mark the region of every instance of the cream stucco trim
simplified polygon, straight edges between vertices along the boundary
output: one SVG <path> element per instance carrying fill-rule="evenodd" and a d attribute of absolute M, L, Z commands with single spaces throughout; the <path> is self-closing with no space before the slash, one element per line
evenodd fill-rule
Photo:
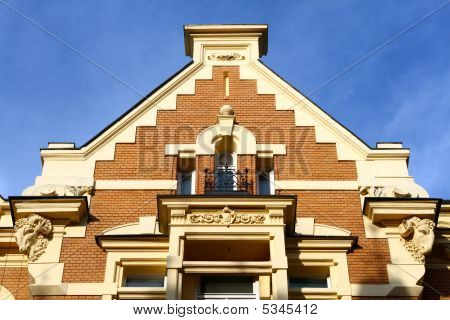
<path fill-rule="evenodd" d="M 197 155 L 214 155 L 216 152 L 216 142 L 224 135 L 232 136 L 235 148 L 234 152 L 239 155 L 244 154 L 258 154 L 258 156 L 271 157 L 274 155 L 286 155 L 286 148 L 285 144 L 257 144 L 256 139 L 253 133 L 244 127 L 227 123 L 226 125 L 220 122 L 224 120 L 219 118 L 219 123 L 205 129 L 197 136 L 195 144 L 165 144 L 165 155 L 178 155 L 182 157 L 194 157 Z M 218 117 L 226 117 L 220 115 Z"/>
<path fill-rule="evenodd" d="M 371 149 L 349 131 L 284 81 L 258 60 L 262 30 L 266 30 L 266 26 L 247 27 L 223 26 L 203 26 L 199 29 L 194 25 L 190 41 L 194 62 L 103 133 L 88 145 L 80 149 L 46 149 L 41 152 L 44 163 L 42 179 L 36 179 L 36 185 L 47 179 L 59 177 L 58 182 L 73 180 L 74 176 L 68 178 L 67 171 L 78 177 L 92 177 L 96 160 L 113 160 L 116 143 L 135 143 L 136 126 L 156 126 L 157 110 L 175 110 L 177 94 L 195 94 L 195 81 L 199 79 L 212 79 L 212 65 L 240 65 L 240 78 L 256 80 L 258 94 L 275 94 L 276 110 L 294 110 L 296 126 L 314 126 L 316 133 L 316 142 L 321 143 L 336 143 L 338 160 L 357 160 L 358 179 L 359 183 L 374 182 L 382 184 L 392 178 L 400 178 L 413 181 L 407 174 L 407 160 L 409 156 L 409 150 L 399 148 L 399 144 L 392 148 L 386 148 L 387 144 L 381 144 L 379 149 Z M 197 154 L 214 154 L 213 149 L 208 146 L 209 142 L 205 145 L 194 144 L 178 145 L 166 145 L 166 154 L 177 155 L 181 157 L 191 157 Z M 253 143 L 246 142 L 240 153 L 255 154 L 262 157 L 272 156 L 276 154 L 287 154 L 284 145 L 256 144 L 256 151 Z M 209 55 L 221 53 L 229 56 L 233 51 L 239 52 L 245 59 L 229 61 L 211 60 Z M 241 29 L 248 29 L 250 33 L 239 33 Z M 213 34 L 203 33 L 207 30 L 215 30 Z M 222 133 L 232 128 L 228 125 L 225 129 Z M 344 190 L 339 187 L 331 190 Z"/>
<path fill-rule="evenodd" d="M 1 255 L 0 258 L 0 265 L 1 267 L 10 268 L 25 267 L 25 269 L 28 265 L 28 258 L 25 254 L 15 253 L 6 253 L 8 254 Z M 13 237 L 13 241 L 14 245 L 16 245 L 15 240 Z"/>
<path fill-rule="evenodd" d="M 337 180 L 333 181 L 328 181 L 306 180 L 275 180 L 275 189 L 280 190 L 358 190 L 358 185 L 356 181 L 341 181 Z"/>
<path fill-rule="evenodd" d="M 100 234 L 104 235 L 127 235 L 150 234 L 160 234 L 158 228 L 158 224 L 156 221 L 156 216 L 143 216 L 139 218 L 139 222 L 131 223 L 123 225 L 116 226 L 109 229 L 105 230 Z"/>
<path fill-rule="evenodd" d="M 109 295 L 117 293 L 117 285 L 114 283 L 62 283 L 58 284 L 35 284 L 29 285 L 30 292 L 33 296 L 38 295 Z"/>
<path fill-rule="evenodd" d="M 336 290 L 332 288 L 303 288 L 298 290 L 294 289 L 289 289 L 289 298 L 292 299 L 297 299 L 318 300 L 337 300 L 340 298 L 338 294 L 337 290 Z"/>
<path fill-rule="evenodd" d="M 315 218 L 307 217 L 297 217 L 296 220 L 295 233 L 302 235 L 309 236 L 350 236 L 351 232 L 345 229 L 334 226 L 327 225 L 315 223 Z"/>
<path fill-rule="evenodd" d="M 358 297 L 384 297 L 391 296 L 414 297 L 419 297 L 423 290 L 422 286 L 415 285 L 409 286 L 403 286 L 388 284 L 351 284 L 352 296 Z"/>
<path fill-rule="evenodd" d="M 177 186 L 177 180 L 96 180 L 95 185 L 96 190 L 176 190 Z"/>
<path fill-rule="evenodd" d="M 6 288 L 0 285 L 0 300 L 15 300 L 15 298 L 13 294 Z"/>
<path fill-rule="evenodd" d="M 12 218 L 10 210 L 9 201 L 5 200 L 0 196 L 0 228 L 12 228 L 13 226 Z M 1 238 L 1 233 L 0 236 Z"/>
<path fill-rule="evenodd" d="M 351 247 L 353 242 L 351 239 L 345 240 L 339 240 L 331 238 L 325 239 L 310 237 L 306 239 L 298 238 L 288 238 L 286 242 L 286 250 L 288 259 L 289 267 L 288 271 L 291 273 L 303 267 L 328 267 L 331 287 L 326 290 L 313 290 L 305 289 L 305 292 L 301 292 L 300 290 L 290 289 L 289 293 L 294 298 L 298 298 L 303 295 L 307 298 L 321 299 L 325 298 L 334 299 L 349 299 L 351 296 L 351 289 L 348 270 L 347 253 Z"/>

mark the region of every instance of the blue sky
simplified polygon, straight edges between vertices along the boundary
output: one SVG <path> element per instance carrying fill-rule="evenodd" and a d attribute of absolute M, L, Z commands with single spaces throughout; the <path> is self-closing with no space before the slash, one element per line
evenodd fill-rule
<path fill-rule="evenodd" d="M 269 54 L 262 60 L 302 92 L 309 93 L 378 46 L 440 5 L 445 0 L 409 1 L 324 0 L 320 1 L 155 1 L 121 0 L 111 1 L 5 0 L 11 5 L 141 92 L 147 93 L 188 62 L 189 58 L 184 56 L 182 25 L 201 23 L 269 23 Z M 39 148 L 46 146 L 48 141 L 73 141 L 81 145 L 139 100 L 138 95 L 6 8 L 0 0 L 0 166 L 0 194 L 4 196 L 19 195 L 25 187 L 31 185 L 41 169 Z M 450 198 L 450 128 L 450 4 L 447 7 L 312 96 L 313 100 L 373 147 L 377 141 L 401 141 L 411 149 L 410 170 L 416 181 L 427 189 L 431 196 Z"/>

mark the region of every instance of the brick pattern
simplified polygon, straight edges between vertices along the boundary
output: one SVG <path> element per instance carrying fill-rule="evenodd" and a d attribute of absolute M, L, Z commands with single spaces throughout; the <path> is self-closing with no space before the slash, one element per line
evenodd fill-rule
<path fill-rule="evenodd" d="M 23 267 L 16 267 L 12 268 L 8 267 L 4 268 L 0 268 L 0 285 L 6 288 L 13 295 L 15 299 L 19 300 L 23 300 L 30 299 L 30 295 L 28 286 L 30 282 L 27 266 Z"/>
<path fill-rule="evenodd" d="M 230 104 L 234 108 L 237 124 L 244 126 L 254 134 L 258 143 L 285 143 L 288 155 L 275 157 L 276 179 L 333 180 L 357 180 L 355 161 L 338 161 L 336 151 L 336 146 L 331 143 L 316 143 L 314 127 L 296 127 L 293 111 L 275 111 L 275 95 L 257 95 L 256 80 L 240 80 L 238 67 L 213 67 L 213 80 L 196 80 L 196 93 L 192 95 L 177 95 L 177 110 L 158 111 L 157 127 L 137 127 L 135 143 L 122 143 L 116 145 L 114 161 L 97 161 L 95 169 L 94 179 L 176 179 L 177 157 L 164 155 L 165 144 L 182 143 L 195 143 L 196 138 L 201 131 L 217 123 L 217 115 L 222 104 Z M 138 221 L 138 216 L 156 214 L 156 195 L 171 192 L 148 190 L 130 191 L 120 190 L 96 192 L 92 199 L 90 211 L 90 219 L 85 239 L 64 238 L 61 259 L 65 264 L 63 282 L 103 282 L 105 261 L 105 254 L 97 247 L 94 237 L 102 231 L 114 226 Z M 368 240 L 364 238 L 359 200 L 357 192 L 295 192 L 299 197 L 298 216 L 315 216 L 318 222 L 333 225 L 329 220 L 338 220 L 337 225 L 347 229 L 360 236 L 360 247 L 348 256 L 352 283 L 383 283 L 387 282 L 386 267 L 387 243 L 377 240 Z M 203 193 L 204 181 L 203 168 L 214 168 L 214 159 L 209 156 L 198 156 L 196 159 L 197 183 L 197 193 Z M 238 161 L 240 166 L 250 167 L 254 183 L 255 166 L 255 158 L 251 156 L 241 156 Z M 228 72 L 230 83 L 230 97 L 224 97 L 224 72 Z M 293 194 L 290 191 L 283 194 Z M 309 209 L 315 208 L 316 212 Z"/>
<path fill-rule="evenodd" d="M 197 156 L 196 159 L 196 193 L 199 194 L 203 194 L 205 190 L 205 176 L 204 169 L 207 169 L 214 170 L 215 166 L 214 156 L 205 156 L 201 155 L 203 156 Z"/>
<path fill-rule="evenodd" d="M 275 111 L 275 95 L 257 94 L 256 80 L 240 80 L 238 67 L 213 67 L 213 80 L 196 80 L 196 91 L 195 95 L 177 95 L 177 110 L 168 110 L 158 111 L 157 127 L 137 127 L 136 143 L 124 143 L 116 145 L 115 159 L 111 161 L 97 161 L 95 175 L 95 179 L 171 179 L 175 178 L 176 157 L 164 155 L 165 144 L 194 143 L 199 133 L 205 129 L 217 123 L 217 116 L 222 105 L 231 104 L 235 112 L 237 124 L 244 126 L 254 134 L 258 143 L 285 143 L 287 150 L 287 156 L 277 156 L 279 164 L 276 174 L 276 179 L 337 180 L 356 180 L 356 167 L 354 161 L 338 161 L 335 144 L 329 143 L 316 143 L 314 127 L 296 127 L 293 111 Z M 230 83 L 230 97 L 224 97 L 224 72 L 228 72 Z"/>
<path fill-rule="evenodd" d="M 106 254 L 98 247 L 95 241 L 95 236 L 107 229 L 116 226 L 134 222 L 138 222 L 140 216 L 157 215 L 157 194 L 167 194 L 171 191 L 163 190 L 98 190 L 92 198 L 91 202 L 89 222 L 85 238 L 64 238 L 61 256 L 61 262 L 65 263 L 63 278 L 63 282 L 103 282 L 104 276 Z"/>
<path fill-rule="evenodd" d="M 248 169 L 249 170 L 247 175 L 248 177 L 248 182 L 252 184 L 251 185 L 249 192 L 252 194 L 256 194 L 256 157 L 253 155 L 242 155 L 237 157 L 237 169 L 242 172 L 246 169 Z"/>
<path fill-rule="evenodd" d="M 349 267 L 350 282 L 362 284 L 365 283 L 380 284 L 389 282 L 387 272 L 386 264 L 390 262 L 390 257 L 387 239 L 366 239 L 363 224 L 359 194 L 355 191 L 285 191 L 281 190 L 280 194 L 297 194 L 297 217 L 314 217 L 316 223 L 324 224 L 343 228 L 352 232 L 352 235 L 358 236 L 358 246 L 352 252 L 347 255 Z"/>

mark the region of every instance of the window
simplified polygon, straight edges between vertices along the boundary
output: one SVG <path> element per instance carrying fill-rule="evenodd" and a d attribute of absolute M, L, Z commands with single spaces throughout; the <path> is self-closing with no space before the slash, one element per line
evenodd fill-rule
<path fill-rule="evenodd" d="M 125 287 L 143 287 L 164 288 L 165 286 L 165 277 L 163 276 L 159 276 L 139 275 L 131 275 L 125 278 Z"/>
<path fill-rule="evenodd" d="M 195 184 L 196 184 L 195 180 L 196 176 L 195 165 L 195 158 L 189 158 L 179 157 L 177 165 L 177 194 L 184 195 L 190 195 L 195 194 Z"/>
<path fill-rule="evenodd" d="M 253 277 L 245 276 L 203 276 L 201 278 L 198 299 L 256 299 L 258 290 L 257 281 Z"/>
<path fill-rule="evenodd" d="M 195 193 L 195 171 L 190 171 L 186 172 L 179 172 L 177 176 L 177 194 L 186 195 L 196 194 Z"/>
<path fill-rule="evenodd" d="M 330 288 L 330 281 L 329 277 L 293 277 L 289 278 L 289 288 L 297 289 L 306 288 Z"/>
<path fill-rule="evenodd" d="M 216 191 L 231 191 L 236 190 L 237 185 L 236 176 L 236 165 L 237 159 L 235 153 L 224 152 L 216 154 L 215 159 L 215 164 L 216 168 L 215 175 L 215 184 Z"/>
<path fill-rule="evenodd" d="M 270 195 L 275 194 L 274 181 L 274 171 L 272 170 L 270 171 L 262 171 L 257 173 L 257 191 L 259 195 Z"/>

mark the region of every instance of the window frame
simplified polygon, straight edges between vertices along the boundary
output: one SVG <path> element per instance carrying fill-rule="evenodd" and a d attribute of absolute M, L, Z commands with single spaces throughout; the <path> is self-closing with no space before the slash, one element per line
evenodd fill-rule
<path fill-rule="evenodd" d="M 274 174 L 274 170 L 269 170 L 271 171 L 258 171 L 256 174 L 256 191 L 258 195 L 261 195 L 260 190 L 260 176 L 264 174 L 264 173 L 268 173 L 269 177 L 268 182 L 269 180 L 269 187 L 270 193 L 265 195 L 274 195 L 275 193 L 275 187 Z"/>
<path fill-rule="evenodd" d="M 167 276 L 150 274 L 131 274 L 124 277 L 122 285 L 123 288 L 147 288 L 162 289 L 166 289 L 167 285 Z M 162 279 L 163 281 L 163 285 L 161 286 L 127 286 L 127 282 L 128 278 L 132 278 L 153 279 Z"/>
<path fill-rule="evenodd" d="M 177 172 L 177 187 L 176 194 L 179 195 L 195 195 L 196 193 L 196 170 L 193 170 L 191 171 Z M 182 189 L 183 178 L 183 175 L 187 174 L 190 173 L 191 175 L 191 193 L 189 194 L 185 194 L 181 193 Z"/>
<path fill-rule="evenodd" d="M 259 291 L 259 279 L 256 275 L 256 277 L 249 276 L 249 278 L 252 278 L 252 285 L 253 293 L 204 293 L 201 291 L 202 285 L 201 281 L 203 281 L 201 275 L 198 280 L 199 281 L 197 291 L 196 300 L 232 300 L 236 299 L 243 300 L 260 300 Z M 231 275 L 218 275 L 218 277 L 223 277 L 225 278 Z"/>
<path fill-rule="evenodd" d="M 316 288 L 325 289 L 330 289 L 332 288 L 331 283 L 331 279 L 329 275 L 326 277 L 322 277 L 318 275 L 316 276 L 290 276 L 288 279 L 288 288 L 291 289 L 297 290 L 306 289 Z M 303 279 L 321 279 L 319 280 L 325 279 L 326 281 L 326 287 L 312 286 L 307 286 L 303 287 L 299 286 L 292 286 L 291 283 L 291 279 L 294 279 L 292 278 Z"/>

